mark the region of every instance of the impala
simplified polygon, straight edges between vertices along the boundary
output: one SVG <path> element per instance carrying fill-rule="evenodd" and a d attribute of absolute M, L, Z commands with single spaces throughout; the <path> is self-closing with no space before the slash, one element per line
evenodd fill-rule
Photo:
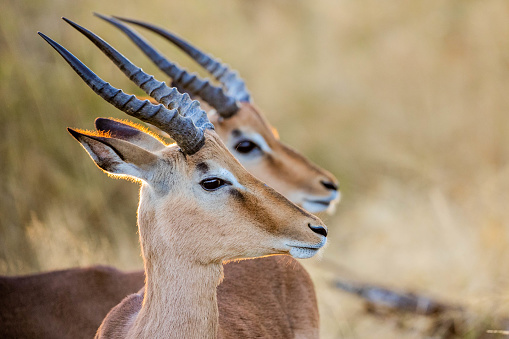
<path fill-rule="evenodd" d="M 158 81 L 130 63 L 123 63 L 132 79 L 163 104 L 155 105 L 127 94 L 103 81 L 64 48 L 46 36 L 39 33 L 51 46 L 56 49 L 91 88 L 104 99 L 130 115 L 153 124 L 169 134 L 177 143 L 153 152 L 121 139 L 69 129 L 70 133 L 81 143 L 96 164 L 107 173 L 136 180 L 141 183 L 138 224 L 146 277 L 145 287 L 138 293 L 130 295 L 108 313 L 97 333 L 96 338 L 236 338 L 239 332 L 232 326 L 219 326 L 216 288 L 223 276 L 223 261 L 277 254 L 289 254 L 297 258 L 311 258 L 326 243 L 327 229 L 320 220 L 294 204 L 247 172 L 229 152 L 217 135 L 199 103 Z M 306 336 L 317 329 L 296 330 L 295 336 Z M 235 308 L 238 317 L 249 316 L 249 310 Z"/>
<path fill-rule="evenodd" d="M 235 157 L 255 176 L 270 185 L 289 199 L 312 213 L 321 212 L 328 209 L 332 210 L 339 199 L 337 180 L 333 175 L 312 163 L 302 155 L 280 141 L 278 136 L 258 108 L 251 103 L 251 96 L 246 87 L 245 83 L 236 72 L 172 33 L 147 23 L 130 19 L 105 17 L 99 14 L 94 14 L 118 28 L 130 38 L 160 69 L 172 79 L 172 85 L 181 91 L 200 98 L 214 108 L 208 115 L 218 134 Z M 169 60 L 148 43 L 143 37 L 117 19 L 144 27 L 160 35 L 176 45 L 196 61 L 221 83 L 222 87 L 216 86 L 194 74 L 188 72 Z M 97 39 L 84 33 L 91 39 L 97 43 Z"/>
<path fill-rule="evenodd" d="M 0 296 L 0 319 L 4 326 L 0 326 L 0 336 L 10 336 L 87 338 L 93 334 L 108 311 L 125 296 L 136 291 L 144 284 L 144 271 L 125 273 L 106 267 L 65 270 L 24 277 L 3 277 L 0 281 L 0 291 L 8 292 Z M 314 336 L 318 334 L 318 313 L 313 286 L 308 274 L 299 263 L 288 256 L 278 256 L 225 264 L 225 279 L 218 289 L 218 302 L 221 324 L 241 323 L 246 332 L 239 332 L 239 337 L 247 337 L 255 328 L 266 337 L 271 336 L 280 338 L 293 336 L 293 329 L 299 327 L 315 329 Z M 337 201 L 336 182 L 335 178 L 280 142 L 261 113 L 249 103 L 242 99 L 237 102 L 238 107 L 228 118 L 223 112 L 220 99 L 204 95 L 216 110 L 209 113 L 219 135 L 226 143 L 229 149 L 247 169 L 270 184 L 302 206 L 302 197 L 316 198 L 316 192 L 328 197 L 323 202 L 314 206 L 325 209 Z M 114 137 L 128 141 L 151 151 L 163 150 L 165 146 L 162 142 L 132 125 L 108 119 L 96 119 L 97 130 L 108 132 Z M 241 305 L 245 309 L 249 309 L 252 318 L 239 320 L 231 305 Z M 257 287 L 266 292 L 262 296 L 253 292 Z M 183 76 L 176 79 L 189 79 L 187 72 L 181 71 Z M 17 310 L 16 315 L 7 314 L 13 307 Z M 270 319 L 262 316 L 273 309 Z M 187 91 L 196 95 L 196 91 L 191 91 L 189 85 Z M 225 94 L 218 94 L 218 98 L 225 98 Z M 300 175 L 293 173 L 298 168 Z M 174 85 L 179 85 L 174 77 Z"/>

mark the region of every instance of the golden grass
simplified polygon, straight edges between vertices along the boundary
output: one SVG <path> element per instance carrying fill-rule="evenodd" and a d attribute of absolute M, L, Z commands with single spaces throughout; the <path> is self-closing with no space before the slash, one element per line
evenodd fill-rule
<path fill-rule="evenodd" d="M 329 283 L 336 277 L 353 278 L 405 289 L 409 288 L 467 306 L 472 315 L 465 337 L 473 337 L 490 321 L 509 312 L 509 70 L 509 3 L 503 0 L 335 1 L 328 0 L 304 1 L 191 0 L 176 2 L 153 0 L 153 9 L 127 1 L 27 1 L 5 0 L 0 7 L 0 131 L 3 139 L 0 145 L 0 274 L 18 274 L 94 263 L 111 264 L 125 269 L 141 267 L 135 224 L 136 184 L 111 179 L 100 172 L 64 129 L 68 126 L 92 129 L 95 116 L 125 117 L 93 94 L 50 47 L 35 34 L 38 29 L 64 45 L 109 82 L 136 94 L 141 94 L 90 42 L 58 18 L 63 15 L 97 32 L 140 66 L 164 79 L 140 52 L 112 27 L 91 15 L 92 11 L 144 19 L 168 27 L 237 68 L 246 80 L 255 100 L 279 131 L 282 139 L 337 175 L 341 182 L 344 199 L 335 216 L 326 218 L 331 231 L 330 243 L 322 261 L 305 261 L 315 280 L 321 308 L 323 338 L 421 338 L 427 321 L 417 317 L 397 321 L 366 315 L 359 300 L 333 289 Z M 159 48 L 181 64 L 197 71 L 197 67 L 171 46 L 150 35 Z M 342 268 L 336 272 L 326 261 Z"/>

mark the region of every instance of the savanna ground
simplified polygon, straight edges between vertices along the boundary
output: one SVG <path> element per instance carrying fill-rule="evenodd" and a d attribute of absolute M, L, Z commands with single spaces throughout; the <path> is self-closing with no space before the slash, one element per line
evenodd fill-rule
<path fill-rule="evenodd" d="M 135 224 L 138 185 L 110 179 L 98 170 L 64 128 L 68 126 L 92 129 L 96 116 L 125 118 L 121 113 L 96 96 L 36 33 L 39 29 L 68 48 L 112 84 L 137 94 L 142 94 L 86 39 L 59 18 L 63 15 L 95 31 L 146 70 L 166 80 L 124 36 L 108 24 L 92 16 L 93 11 L 147 20 L 175 31 L 240 70 L 257 103 L 280 132 L 281 138 L 339 177 L 344 198 L 335 215 L 324 217 L 330 229 L 330 243 L 322 258 L 304 261 L 315 281 L 321 309 L 322 338 L 420 338 L 426 336 L 427 319 L 420 317 L 383 317 L 366 314 L 361 301 L 331 287 L 334 278 L 354 279 L 422 293 L 469 309 L 461 337 L 476 337 L 509 313 L 509 59 L 509 4 L 506 0 L 458 1 L 417 0 L 359 1 L 236 0 L 124 1 L 3 0 L 0 4 L 0 193 L 0 274 L 18 274 L 101 263 L 129 270 L 142 267 Z M 196 71 L 198 67 L 180 52 L 153 35 L 146 35 L 174 60 Z"/>

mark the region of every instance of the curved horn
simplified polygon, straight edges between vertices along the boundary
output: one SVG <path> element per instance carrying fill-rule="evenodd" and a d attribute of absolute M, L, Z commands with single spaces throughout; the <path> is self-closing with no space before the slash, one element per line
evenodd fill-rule
<path fill-rule="evenodd" d="M 250 94 L 247 89 L 244 80 L 241 79 L 237 71 L 231 70 L 227 64 L 223 63 L 209 55 L 206 54 L 174 34 L 161 28 L 145 22 L 114 16 L 114 18 L 143 27 L 156 33 L 162 36 L 177 46 L 190 56 L 213 76 L 224 85 L 227 95 L 235 97 L 237 101 L 244 102 L 250 102 Z"/>
<path fill-rule="evenodd" d="M 208 128 L 213 129 L 213 125 L 208 120 L 204 111 L 200 109 L 199 103 L 195 101 L 191 101 L 187 94 L 181 95 L 175 88 L 171 89 L 163 88 L 155 88 L 154 91 L 165 91 L 166 95 L 175 98 L 173 108 L 169 109 L 161 105 L 153 105 L 147 100 L 142 101 L 138 99 L 133 95 L 127 95 L 123 91 L 112 86 L 100 78 L 78 59 L 63 47 L 39 31 L 39 35 L 47 42 L 59 53 L 94 92 L 119 109 L 128 114 L 143 121 L 153 124 L 169 134 L 176 142 L 180 147 L 184 153 L 190 155 L 195 153 L 204 145 L 204 130 Z"/>
<path fill-rule="evenodd" d="M 221 87 L 212 85 L 208 80 L 203 80 L 193 73 L 191 74 L 166 58 L 146 41 L 142 36 L 132 29 L 115 19 L 107 17 L 97 13 L 93 13 L 98 17 L 112 24 L 118 28 L 130 38 L 158 67 L 162 71 L 172 78 L 172 84 L 180 90 L 190 94 L 199 96 L 208 103 L 224 118 L 228 118 L 237 112 L 239 108 L 235 98 L 226 95 Z"/>
<path fill-rule="evenodd" d="M 118 66 L 124 73 L 127 76 L 138 86 L 142 89 L 149 95 L 167 107 L 171 109 L 179 106 L 187 115 L 198 114 L 195 120 L 199 123 L 205 123 L 199 119 L 205 118 L 209 123 L 207 116 L 201 117 L 199 116 L 203 110 L 193 111 L 187 112 L 187 106 L 193 103 L 199 106 L 199 103 L 190 99 L 189 95 L 181 95 L 178 90 L 168 86 L 163 82 L 158 81 L 152 76 L 142 71 L 142 69 L 136 66 L 106 42 L 92 32 L 66 18 L 62 18 L 64 20 L 83 34 L 90 40 Z"/>

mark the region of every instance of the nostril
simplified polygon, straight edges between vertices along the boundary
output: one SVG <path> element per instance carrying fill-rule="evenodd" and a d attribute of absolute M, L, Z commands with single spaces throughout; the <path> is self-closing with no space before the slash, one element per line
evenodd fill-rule
<path fill-rule="evenodd" d="M 327 237 L 328 232 L 326 228 L 323 226 L 317 226 L 309 224 L 308 223 L 309 228 L 314 232 L 316 233 L 324 236 Z"/>
<path fill-rule="evenodd" d="M 321 183 L 324 187 L 330 190 L 338 191 L 338 185 L 332 182 L 330 182 L 322 180 Z"/>

